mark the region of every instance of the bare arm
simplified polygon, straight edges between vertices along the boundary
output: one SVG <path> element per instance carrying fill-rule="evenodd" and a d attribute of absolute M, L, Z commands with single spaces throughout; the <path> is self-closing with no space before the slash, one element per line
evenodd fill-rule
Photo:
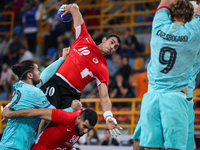
<path fill-rule="evenodd" d="M 8 107 L 6 107 L 4 108 L 2 113 L 3 117 L 8 118 L 27 118 L 38 117 L 38 118 L 46 120 L 51 121 L 52 111 L 52 109 L 27 109 L 16 111 L 10 111 Z"/>
<path fill-rule="evenodd" d="M 101 102 L 102 109 L 105 115 L 106 112 L 111 112 L 105 116 L 107 117 L 104 116 L 104 117 L 106 121 L 107 128 L 110 130 L 111 134 L 111 135 L 115 135 L 118 136 L 116 135 L 121 133 L 116 129 L 123 129 L 118 125 L 117 124 L 117 120 L 116 122 L 115 118 L 113 118 L 111 110 L 112 105 L 110 99 L 108 95 L 108 91 L 107 87 L 105 83 L 101 83 L 98 87 L 99 93 L 99 95 Z M 116 131 L 114 132 L 118 134 L 116 134 L 112 133 L 114 129 Z"/>
<path fill-rule="evenodd" d="M 198 5 L 197 14 L 200 15 L 200 4 Z"/>
<path fill-rule="evenodd" d="M 82 15 L 79 10 L 79 8 L 77 4 L 73 3 L 73 4 L 66 5 L 64 8 L 64 12 L 65 11 L 62 16 L 67 15 L 65 14 L 71 13 L 72 17 L 73 17 L 74 27 L 76 27 L 80 25 L 84 22 Z"/>
<path fill-rule="evenodd" d="M 173 2 L 174 4 L 175 0 L 161 0 L 160 4 L 159 4 L 158 8 L 165 6 L 169 7 L 170 8 Z"/>
<path fill-rule="evenodd" d="M 108 93 L 108 89 L 105 83 L 101 83 L 98 87 L 99 95 L 101 102 L 101 104 L 103 112 L 108 111 L 108 110 L 111 111 L 112 103 L 111 105 L 110 99 Z"/>

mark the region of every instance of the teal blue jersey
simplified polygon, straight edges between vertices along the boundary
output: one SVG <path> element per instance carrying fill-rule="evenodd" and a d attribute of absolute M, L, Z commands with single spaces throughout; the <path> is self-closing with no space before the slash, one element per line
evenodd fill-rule
<path fill-rule="evenodd" d="M 38 88 L 40 87 L 48 81 L 55 73 L 60 66 L 64 61 L 65 59 L 61 57 L 56 61 L 50 65 L 41 73 L 40 78 L 40 83 L 36 85 L 36 87 L 32 86 L 34 85 L 27 84 L 21 81 L 17 82 L 14 86 L 14 90 L 11 102 L 12 104 L 8 107 L 13 111 L 17 110 L 35 108 L 54 108 L 49 102 L 46 97 L 42 90 Z M 0 146 L 3 146 L 9 148 L 24 150 L 30 150 L 36 139 L 37 132 L 38 126 L 41 120 L 38 118 L 31 118 L 27 119 L 17 118 L 15 119 L 9 119 L 1 141 Z"/>
<path fill-rule="evenodd" d="M 197 56 L 198 51 L 200 47 L 199 39 L 200 35 L 200 18 L 197 14 L 190 22 L 185 23 L 183 26 L 176 24 L 171 21 L 169 8 L 165 7 L 160 7 L 157 11 L 154 18 L 152 26 L 151 45 L 151 59 L 148 68 L 149 87 L 148 90 L 151 91 L 165 92 L 168 91 L 181 91 L 186 88 L 187 88 L 189 83 L 189 79 L 192 75 L 193 71 L 193 65 Z"/>
<path fill-rule="evenodd" d="M 194 64 L 193 65 L 193 73 L 189 81 L 188 91 L 187 96 L 187 98 L 192 98 L 193 96 L 193 91 L 195 88 L 196 83 L 195 82 L 196 77 L 200 70 L 200 52 L 199 52 L 196 59 Z"/>
<path fill-rule="evenodd" d="M 38 118 L 33 118 L 25 119 L 21 118 L 18 118 L 14 119 L 9 119 L 5 130 L 0 143 L 0 146 L 4 146 L 4 147 L 17 149 L 24 150 L 30 150 L 36 139 L 37 132 L 38 126 L 41 120 Z M 32 85 L 20 81 L 14 84 L 14 90 L 11 102 L 12 104 L 9 106 L 10 110 L 14 110 L 13 111 L 17 110 L 35 108 L 47 108 L 51 107 L 51 105 L 44 94 L 41 89 L 37 88 Z"/>

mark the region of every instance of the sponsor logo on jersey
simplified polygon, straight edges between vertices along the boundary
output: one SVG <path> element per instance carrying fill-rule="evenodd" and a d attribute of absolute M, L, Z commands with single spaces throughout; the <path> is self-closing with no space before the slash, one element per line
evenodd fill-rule
<path fill-rule="evenodd" d="M 98 63 L 98 59 L 95 57 L 94 59 L 93 57 L 93 61 L 96 65 Z"/>
<path fill-rule="evenodd" d="M 86 40 L 89 44 L 90 43 L 87 37 Z"/>
<path fill-rule="evenodd" d="M 41 102 L 44 104 L 49 103 L 47 102 L 49 101 L 45 100 Z"/>
<path fill-rule="evenodd" d="M 73 136 L 70 140 L 69 142 L 74 144 L 73 145 L 78 141 L 79 137 L 80 136 L 73 135 Z"/>
<path fill-rule="evenodd" d="M 173 27 L 172 28 L 172 29 L 177 30 L 177 28 Z"/>
<path fill-rule="evenodd" d="M 73 135 L 71 139 L 70 140 L 65 142 L 65 145 L 69 146 L 73 146 L 79 139 L 79 136 Z"/>

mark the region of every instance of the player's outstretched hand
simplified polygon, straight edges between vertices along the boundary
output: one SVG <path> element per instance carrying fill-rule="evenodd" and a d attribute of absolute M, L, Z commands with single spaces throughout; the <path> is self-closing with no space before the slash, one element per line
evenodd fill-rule
<path fill-rule="evenodd" d="M 120 130 L 122 130 L 124 129 L 120 127 L 117 123 L 116 119 L 112 117 L 111 118 L 110 116 L 106 118 L 106 124 L 112 136 L 115 135 L 115 136 L 120 135 L 121 135 Z"/>
<path fill-rule="evenodd" d="M 70 52 L 71 48 L 69 47 L 65 48 L 63 48 L 62 58 L 63 57 L 65 59 L 66 59 Z"/>
<path fill-rule="evenodd" d="M 71 106 L 73 110 L 74 111 L 72 112 L 77 111 L 82 109 L 82 103 L 78 100 L 73 100 Z"/>

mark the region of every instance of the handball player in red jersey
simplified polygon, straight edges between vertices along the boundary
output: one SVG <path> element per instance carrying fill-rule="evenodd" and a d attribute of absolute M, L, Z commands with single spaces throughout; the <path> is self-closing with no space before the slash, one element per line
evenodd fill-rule
<path fill-rule="evenodd" d="M 59 109 L 27 109 L 16 111 L 10 111 L 8 107 L 4 108 L 3 113 L 4 117 L 9 118 L 9 117 L 16 118 L 28 118 L 37 117 L 43 119 L 47 121 L 51 121 L 39 135 L 35 143 L 32 148 L 32 150 L 47 150 L 54 149 L 65 150 L 73 148 L 73 146 L 77 141 L 78 143 L 79 138 L 90 131 L 94 127 L 97 122 L 98 118 L 97 114 L 94 110 L 88 109 L 72 112 L 66 112 L 65 110 Z M 79 101 L 75 101 L 76 105 L 78 105 Z"/>
<path fill-rule="evenodd" d="M 76 99 L 80 100 L 81 91 L 84 89 L 87 84 L 95 80 L 98 88 L 101 104 L 104 114 L 103 114 L 106 124 L 112 135 L 116 135 L 120 133 L 118 129 L 122 129 L 117 123 L 111 111 L 111 107 L 112 107 L 108 93 L 108 88 L 109 76 L 106 59 L 104 55 L 111 54 L 117 50 L 120 44 L 120 39 L 117 35 L 113 34 L 107 36 L 102 39 L 102 43 L 97 46 L 91 37 L 87 30 L 82 16 L 80 12 L 77 4 L 62 5 L 60 11 L 64 11 L 63 15 L 70 13 L 73 18 L 74 28 L 73 28 L 75 35 L 75 40 L 70 47 L 70 53 L 67 58 L 58 70 L 57 72 L 42 88 L 43 91 L 52 105 L 59 109 L 70 107 L 72 100 Z"/>

